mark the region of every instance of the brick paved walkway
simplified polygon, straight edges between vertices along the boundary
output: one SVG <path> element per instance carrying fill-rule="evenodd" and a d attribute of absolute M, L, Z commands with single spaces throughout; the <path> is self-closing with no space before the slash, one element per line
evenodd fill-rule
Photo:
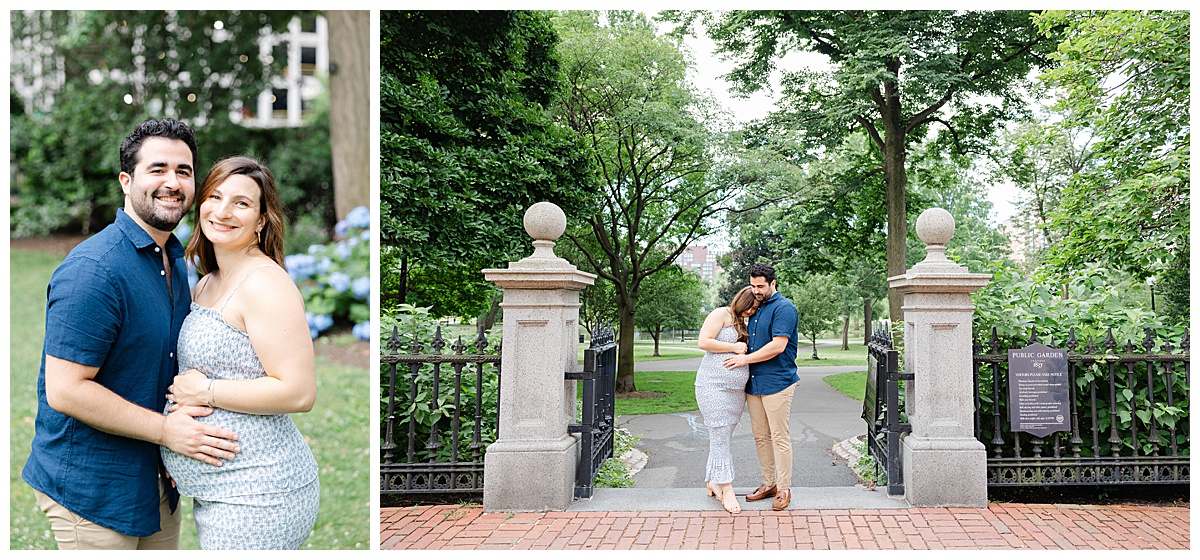
<path fill-rule="evenodd" d="M 380 549 L 890 549 L 1190 549 L 1189 507 L 1102 506 L 991 504 L 988 509 L 926 508 L 887 510 L 838 510 L 746 511 L 734 517 L 722 511 L 666 512 L 558 512 L 510 514 L 482 512 L 481 506 L 425 506 L 409 508 L 380 508 Z"/>

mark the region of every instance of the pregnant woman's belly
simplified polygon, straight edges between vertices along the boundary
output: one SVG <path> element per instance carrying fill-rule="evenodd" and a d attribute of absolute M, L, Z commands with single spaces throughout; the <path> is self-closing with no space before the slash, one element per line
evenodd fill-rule
<path fill-rule="evenodd" d="M 211 415 L 195 418 L 201 423 L 218 426 L 236 433 L 241 450 L 233 459 L 223 459 L 220 467 L 161 448 L 164 465 L 180 493 L 187 496 L 211 499 L 285 491 L 303 486 L 316 477 L 316 464 L 304 439 L 288 415 L 254 415 L 216 409 Z"/>

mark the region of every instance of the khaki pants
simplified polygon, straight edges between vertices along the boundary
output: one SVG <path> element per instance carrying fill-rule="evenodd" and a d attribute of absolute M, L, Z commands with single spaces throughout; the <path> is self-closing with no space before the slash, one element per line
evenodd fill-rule
<path fill-rule="evenodd" d="M 763 396 L 747 395 L 747 404 L 761 471 L 762 483 L 768 486 L 774 485 L 780 489 L 790 488 L 793 462 L 789 423 L 791 405 L 795 388 L 795 384 L 780 392 Z"/>
<path fill-rule="evenodd" d="M 162 480 L 160 478 L 160 531 L 148 537 L 132 537 L 96 524 L 77 515 L 56 502 L 44 493 L 34 490 L 38 505 L 46 515 L 50 523 L 60 550 L 175 550 L 179 548 L 179 541 L 181 521 L 181 507 L 177 507 L 175 513 L 171 514 Z"/>

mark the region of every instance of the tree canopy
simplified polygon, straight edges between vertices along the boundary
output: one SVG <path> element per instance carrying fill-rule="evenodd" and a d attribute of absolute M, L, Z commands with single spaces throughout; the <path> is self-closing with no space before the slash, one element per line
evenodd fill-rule
<path fill-rule="evenodd" d="M 828 57 L 830 69 L 782 70 L 780 108 L 761 127 L 780 136 L 793 135 L 814 148 L 834 149 L 851 132 L 862 130 L 882 156 L 882 172 L 887 195 L 887 273 L 890 277 L 905 272 L 908 224 L 906 202 L 908 144 L 934 134 L 943 147 L 958 153 L 979 151 L 1001 123 L 1024 114 L 1029 71 L 1046 64 L 1055 43 L 1034 27 L 1028 12 L 1018 11 L 732 11 L 700 16 L 684 13 L 668 14 L 669 18 L 688 25 L 698 17 L 705 19 L 707 32 L 721 52 L 738 62 L 728 77 L 737 92 L 750 93 L 766 87 L 778 60 L 792 50 L 809 50 Z M 899 293 L 888 294 L 893 320 L 901 318 Z"/>
<path fill-rule="evenodd" d="M 168 116 L 188 122 L 197 132 L 200 177 L 215 159 L 234 154 L 250 154 L 266 160 L 276 175 L 283 203 L 294 216 L 315 215 L 332 225 L 334 218 L 328 126 L 320 109 L 312 126 L 261 129 L 247 128 L 229 117 L 256 109 L 256 97 L 282 75 L 286 57 L 260 57 L 260 39 L 264 33 L 283 31 L 294 17 L 312 13 L 291 11 L 13 11 L 12 40 L 11 90 L 10 155 L 14 168 L 11 190 L 12 235 L 40 235 L 69 229 L 88 234 L 111 221 L 124 198 L 117 183 L 119 144 L 137 123 L 147 118 Z"/>
<path fill-rule="evenodd" d="M 1097 164 L 1073 175 L 1061 194 L 1061 202 L 1053 215 L 1056 230 L 1070 233 L 1053 245 L 1047 259 L 1064 272 L 1088 262 L 1102 262 L 1144 278 L 1171 267 L 1190 234 L 1190 13 L 1185 11 L 1054 11 L 1041 14 L 1035 19 L 1043 32 L 1064 28 L 1065 39 L 1053 57 L 1059 64 L 1042 78 L 1063 93 L 1056 107 L 1070 125 L 1087 126 L 1095 140 L 1092 155 Z"/>
<path fill-rule="evenodd" d="M 705 180 L 714 161 L 715 132 L 706 126 L 715 117 L 712 100 L 697 93 L 687 80 L 687 63 L 677 39 L 658 34 L 646 15 L 630 12 L 559 12 L 554 19 L 562 39 L 559 49 L 565 88 L 563 96 L 554 104 L 556 118 L 572 129 L 584 145 L 595 172 L 589 184 L 597 185 L 599 200 L 596 211 L 580 214 L 582 225 L 568 229 L 567 236 L 580 248 L 586 261 L 579 266 L 613 283 L 619 322 L 618 391 L 635 391 L 633 375 L 633 343 L 634 317 L 642 281 L 669 266 L 688 245 L 711 230 L 711 218 L 723 211 L 733 195 L 730 186 Z"/>
<path fill-rule="evenodd" d="M 380 15 L 381 104 L 380 119 L 380 211 L 384 289 L 395 302 L 434 306 L 433 315 L 477 315 L 487 308 L 487 285 L 480 270 L 528 255 L 530 241 L 522 226 L 524 210 L 537 201 L 551 201 L 573 216 L 587 208 L 593 182 L 583 148 L 571 131 L 552 120 L 546 109 L 558 95 L 560 80 L 556 35 L 546 14 L 521 11 L 450 11 L 404 12 L 383 11 Z"/>

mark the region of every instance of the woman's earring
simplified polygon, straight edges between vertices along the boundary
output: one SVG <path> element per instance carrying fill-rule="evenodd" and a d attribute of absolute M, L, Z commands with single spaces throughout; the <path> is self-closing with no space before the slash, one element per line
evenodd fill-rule
<path fill-rule="evenodd" d="M 261 229 L 260 229 L 256 231 L 257 238 L 258 240 L 258 244 L 260 245 L 262 244 L 261 235 Z"/>

